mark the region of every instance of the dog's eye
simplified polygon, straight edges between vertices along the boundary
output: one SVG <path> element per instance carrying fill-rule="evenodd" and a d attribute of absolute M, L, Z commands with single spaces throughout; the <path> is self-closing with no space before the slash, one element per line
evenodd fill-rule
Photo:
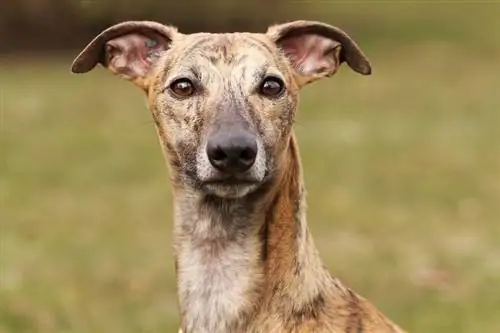
<path fill-rule="evenodd" d="M 274 77 L 268 77 L 264 79 L 264 80 L 261 84 L 260 88 L 260 92 L 261 94 L 269 97 L 273 97 L 279 95 L 284 89 L 284 84 L 282 80 L 278 78 Z"/>
<path fill-rule="evenodd" d="M 190 80 L 185 78 L 175 80 L 170 86 L 170 89 L 176 96 L 181 97 L 188 97 L 194 94 L 195 90 L 194 85 Z"/>

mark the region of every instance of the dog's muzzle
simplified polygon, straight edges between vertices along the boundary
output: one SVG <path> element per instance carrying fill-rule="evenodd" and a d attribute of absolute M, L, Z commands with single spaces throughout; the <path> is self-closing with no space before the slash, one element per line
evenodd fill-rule
<path fill-rule="evenodd" d="M 211 194 L 223 197 L 240 197 L 245 195 L 258 188 L 264 179 L 266 158 L 263 147 L 257 136 L 250 131 L 245 129 L 232 130 L 227 129 L 216 131 L 207 137 L 205 145 L 198 153 L 197 170 L 197 174 L 204 191 Z"/>

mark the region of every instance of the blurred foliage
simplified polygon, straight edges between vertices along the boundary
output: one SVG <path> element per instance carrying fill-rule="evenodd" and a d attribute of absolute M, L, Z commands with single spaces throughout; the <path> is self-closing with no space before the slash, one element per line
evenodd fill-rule
<path fill-rule="evenodd" d="M 10 51 L 22 49 L 39 49 L 46 50 L 66 48 L 81 44 L 86 39 L 105 27 L 123 20 L 136 19 L 156 20 L 182 27 L 182 31 L 189 32 L 200 30 L 220 31 L 227 30 L 246 30 L 260 28 L 269 23 L 286 19 L 297 15 L 305 7 L 298 2 L 289 7 L 286 0 L 276 0 L 233 1 L 229 0 L 219 1 L 192 0 L 186 1 L 124 0 L 20 0 L 18 1 L 2 1 L 0 5 L 0 51 Z"/>
<path fill-rule="evenodd" d="M 264 31 L 269 24 L 296 19 L 309 19 L 322 20 L 345 29 L 355 36 L 362 36 L 363 43 L 372 42 L 381 46 L 381 42 L 398 43 L 403 41 L 436 40 L 462 40 L 464 48 L 491 45 L 495 43 L 485 43 L 485 40 L 498 40 L 500 33 L 495 25 L 496 18 L 500 12 L 500 2 L 446 1 L 427 2 L 411 1 L 332 1 L 256 0 L 248 1 L 218 0 L 214 1 L 198 0 L 180 1 L 134 0 L 5 0 L 0 2 L 0 52 L 29 51 L 33 50 L 48 51 L 79 48 L 97 33 L 111 25 L 124 20 L 154 20 L 179 27 L 182 32 L 211 31 L 215 32 L 228 31 Z M 483 18 L 479 25 L 477 21 L 478 16 Z M 477 33 L 480 28 L 485 34 Z"/>

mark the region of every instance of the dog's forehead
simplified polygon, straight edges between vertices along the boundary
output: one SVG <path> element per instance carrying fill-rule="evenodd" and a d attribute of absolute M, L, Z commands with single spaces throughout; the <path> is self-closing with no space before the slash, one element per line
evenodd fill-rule
<path fill-rule="evenodd" d="M 253 63 L 256 65 L 260 62 L 275 62 L 279 53 L 278 48 L 264 34 L 235 32 L 237 33 L 199 33 L 184 35 L 182 39 L 176 44 L 177 54 L 181 54 L 192 59 L 196 58 L 197 56 L 223 62 L 235 64 L 245 62 Z"/>

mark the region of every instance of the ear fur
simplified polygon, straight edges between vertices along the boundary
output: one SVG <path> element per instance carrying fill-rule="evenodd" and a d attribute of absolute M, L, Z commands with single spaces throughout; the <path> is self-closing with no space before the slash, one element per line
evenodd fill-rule
<path fill-rule="evenodd" d="M 144 89 L 148 86 L 147 75 L 151 67 L 156 61 L 162 52 L 166 51 L 174 38 L 179 33 L 175 27 L 167 26 L 157 22 L 149 21 L 127 21 L 112 26 L 103 31 L 92 40 L 87 45 L 74 60 L 71 67 L 72 73 L 85 73 L 91 71 L 96 65 L 100 64 L 108 69 L 115 74 L 132 82 L 136 85 Z"/>
<path fill-rule="evenodd" d="M 299 83 L 306 84 L 320 78 L 330 76 L 337 72 L 340 65 L 345 62 L 356 72 L 365 75 L 370 75 L 372 71 L 370 62 L 363 52 L 353 39 L 345 32 L 339 28 L 321 22 L 313 21 L 307 21 L 301 20 L 275 25 L 269 27 L 266 34 L 284 53 L 290 61 L 296 72 Z"/>

